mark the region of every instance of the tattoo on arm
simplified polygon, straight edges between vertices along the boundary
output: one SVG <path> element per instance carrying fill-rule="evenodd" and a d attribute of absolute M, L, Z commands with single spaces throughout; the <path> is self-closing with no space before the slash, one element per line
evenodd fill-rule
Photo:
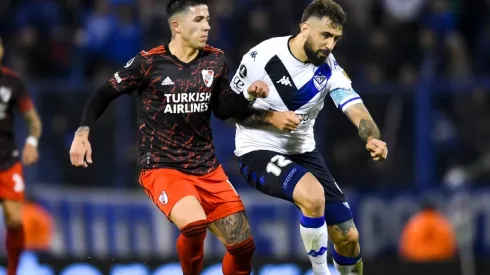
<path fill-rule="evenodd" d="M 247 239 L 251 236 L 251 232 L 248 221 L 247 217 L 244 211 L 241 211 L 213 222 L 209 225 L 209 229 L 226 245 L 232 245 L 240 243 Z"/>
<path fill-rule="evenodd" d="M 346 113 L 349 118 L 353 123 L 357 125 L 358 129 L 358 134 L 362 140 L 366 141 L 370 138 L 380 139 L 381 135 L 380 131 L 378 127 L 372 118 L 369 112 L 364 104 L 360 103 L 353 105 L 347 109 Z M 358 125 L 357 123 L 358 120 Z"/>
<path fill-rule="evenodd" d="M 78 128 L 75 133 L 76 136 L 85 135 L 87 135 L 89 133 L 90 129 L 88 126 L 82 126 Z"/>
<path fill-rule="evenodd" d="M 358 133 L 362 140 L 367 141 L 369 137 L 376 139 L 380 139 L 381 137 L 380 132 L 377 126 L 372 119 L 361 119 L 359 123 L 358 132 Z"/>
<path fill-rule="evenodd" d="M 38 139 L 40 138 L 42 130 L 42 125 L 39 116 L 36 111 L 33 109 L 28 111 L 24 114 L 24 118 L 27 124 L 29 131 L 29 135 L 34 137 Z"/>
<path fill-rule="evenodd" d="M 243 120 L 237 121 L 237 123 L 242 125 L 245 126 L 255 126 L 268 125 L 267 119 L 270 112 L 271 111 L 261 110 L 254 110 L 254 113 Z"/>

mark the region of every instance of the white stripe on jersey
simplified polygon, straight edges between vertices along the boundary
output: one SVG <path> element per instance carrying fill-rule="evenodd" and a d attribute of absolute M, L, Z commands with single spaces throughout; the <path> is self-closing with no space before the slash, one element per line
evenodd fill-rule
<path fill-rule="evenodd" d="M 240 156 L 249 152 L 259 150 L 269 150 L 285 154 L 297 154 L 309 152 L 315 149 L 315 144 L 313 128 L 316 118 L 323 107 L 325 98 L 331 91 L 341 89 L 349 92 L 344 97 L 343 93 L 338 102 L 334 101 L 340 109 L 344 111 L 349 107 L 356 103 L 362 102 L 359 96 L 352 89 L 350 80 L 331 54 L 323 65 L 318 67 L 311 64 L 301 62 L 292 55 L 288 46 L 288 41 L 293 36 L 286 36 L 269 39 L 257 45 L 244 55 L 240 66 L 231 82 L 231 87 L 235 92 L 240 93 L 247 89 L 254 81 L 261 80 L 267 83 L 270 89 L 269 96 L 264 99 L 256 99 L 253 103 L 253 108 L 278 111 L 286 111 L 290 110 L 302 117 L 302 123 L 296 130 L 290 133 L 279 131 L 272 126 L 247 127 L 237 124 L 235 155 Z"/>

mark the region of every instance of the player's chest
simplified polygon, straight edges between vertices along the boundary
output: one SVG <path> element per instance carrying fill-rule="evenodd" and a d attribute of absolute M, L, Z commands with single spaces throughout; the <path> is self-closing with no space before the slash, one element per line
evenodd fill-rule
<path fill-rule="evenodd" d="M 269 97 L 265 99 L 272 108 L 277 108 L 280 110 L 289 110 L 299 112 L 310 110 L 322 102 L 327 94 L 327 84 L 331 75 L 329 71 L 322 68 L 300 68 L 288 71 L 287 73 L 272 72 L 268 74 L 269 78 L 266 81 L 271 91 Z"/>
<path fill-rule="evenodd" d="M 187 66 L 177 65 L 174 63 L 167 61 L 160 61 L 154 65 L 148 80 L 148 85 L 153 93 L 158 96 L 163 97 L 170 94 L 193 94 L 198 93 L 210 95 L 217 83 L 220 76 L 220 69 L 217 64 L 215 64 L 208 62 L 200 62 Z"/>

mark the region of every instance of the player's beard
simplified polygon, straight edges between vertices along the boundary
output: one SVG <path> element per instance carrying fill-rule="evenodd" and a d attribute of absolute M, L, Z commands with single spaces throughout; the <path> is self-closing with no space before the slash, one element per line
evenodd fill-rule
<path fill-rule="evenodd" d="M 315 51 L 314 52 L 312 43 L 310 37 L 308 37 L 304 45 L 304 50 L 309 62 L 313 64 L 315 66 L 320 66 L 323 64 L 330 53 L 330 51 L 326 50 L 319 50 Z M 322 54 L 324 55 L 319 55 Z"/>

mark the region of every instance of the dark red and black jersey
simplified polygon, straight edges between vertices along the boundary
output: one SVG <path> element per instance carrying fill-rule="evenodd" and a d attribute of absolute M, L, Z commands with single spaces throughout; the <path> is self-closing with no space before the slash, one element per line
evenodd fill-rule
<path fill-rule="evenodd" d="M 19 159 L 19 153 L 15 145 L 14 132 L 14 111 L 16 107 L 21 113 L 32 109 L 33 105 L 28 92 L 23 83 L 17 75 L 9 69 L 5 67 L 1 67 L 0 70 L 0 170 L 8 168 Z"/>
<path fill-rule="evenodd" d="M 138 119 L 139 135 L 138 142 L 141 168 L 145 169 L 164 168 L 173 168 L 188 174 L 201 175 L 206 174 L 216 169 L 219 165 L 215 155 L 210 124 L 211 113 L 215 104 L 232 93 L 228 81 L 228 68 L 223 51 L 207 45 L 192 62 L 184 63 L 170 53 L 167 46 L 160 46 L 149 51 L 142 51 L 115 74 L 109 82 L 117 90 L 121 93 L 138 92 Z"/>

